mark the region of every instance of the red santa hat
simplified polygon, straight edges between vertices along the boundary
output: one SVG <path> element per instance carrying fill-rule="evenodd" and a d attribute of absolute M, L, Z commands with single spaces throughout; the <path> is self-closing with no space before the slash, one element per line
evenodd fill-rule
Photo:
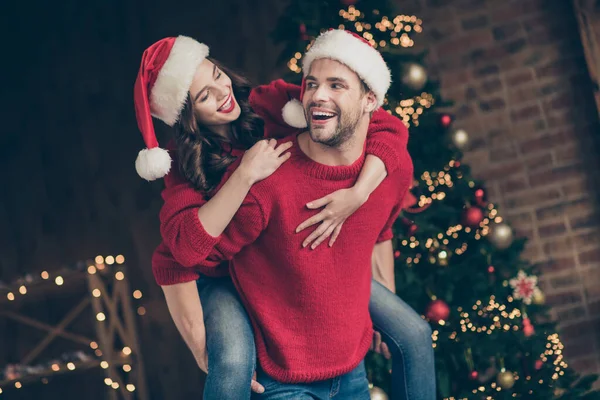
<path fill-rule="evenodd" d="M 391 84 L 391 73 L 381 54 L 362 37 L 350 31 L 338 29 L 332 29 L 323 33 L 316 38 L 309 50 L 305 53 L 302 67 L 303 75 L 302 90 L 300 100 L 292 100 L 285 105 L 282 111 L 284 121 L 294 127 L 301 128 L 308 127 L 302 103 L 302 97 L 304 93 L 304 79 L 308 74 L 312 63 L 316 60 L 324 58 L 332 59 L 343 63 L 356 73 L 374 93 L 379 106 L 383 105 L 386 93 Z"/>
<path fill-rule="evenodd" d="M 198 67 L 209 55 L 209 47 L 189 37 L 179 36 L 165 38 L 153 44 L 144 51 L 139 71 L 134 88 L 134 100 L 137 122 L 146 146 L 138 155 L 135 164 L 137 173 L 143 178 L 150 181 L 163 177 L 169 172 L 172 161 L 167 151 L 159 147 L 152 120 L 153 116 L 172 126 L 177 122 L 187 99 L 189 89 Z"/>

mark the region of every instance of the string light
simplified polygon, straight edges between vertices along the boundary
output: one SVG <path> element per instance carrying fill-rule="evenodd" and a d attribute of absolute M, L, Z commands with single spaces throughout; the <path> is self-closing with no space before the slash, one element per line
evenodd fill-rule
<path fill-rule="evenodd" d="M 114 264 L 115 260 L 113 256 L 110 255 L 105 258 L 105 262 L 107 265 L 111 265 Z"/>
<path fill-rule="evenodd" d="M 124 364 L 123 367 L 122 366 L 124 372 L 130 372 L 132 369 L 130 365 L 126 364 Z"/>
<path fill-rule="evenodd" d="M 21 382 L 17 381 L 16 383 L 15 381 L 15 387 L 18 389 L 22 388 L 22 386 Z"/>
<path fill-rule="evenodd" d="M 99 312 L 96 316 L 97 320 L 101 322 L 105 320 L 106 318 L 105 314 L 101 312 Z"/>
<path fill-rule="evenodd" d="M 46 271 L 42 271 L 40 275 L 41 275 L 41 278 L 45 280 L 49 279 L 49 273 Z"/>
<path fill-rule="evenodd" d="M 132 352 L 131 348 L 127 346 L 125 346 L 122 351 L 123 353 L 123 354 L 127 355 L 127 356 L 131 354 Z"/>
<path fill-rule="evenodd" d="M 70 370 L 75 370 L 76 368 L 74 363 L 70 362 L 67 364 L 67 368 Z"/>
<path fill-rule="evenodd" d="M 93 296 L 97 298 L 101 296 L 101 292 L 100 290 L 96 288 L 97 289 L 93 289 L 92 294 Z"/>
<path fill-rule="evenodd" d="M 55 281 L 56 285 L 60 286 L 63 285 L 64 281 L 64 280 L 61 276 L 57 276 L 55 279 Z"/>
<path fill-rule="evenodd" d="M 115 275 L 115 279 L 116 279 L 120 281 L 124 279 L 124 277 L 125 277 L 123 272 L 122 271 L 118 271 Z"/>
<path fill-rule="evenodd" d="M 139 290 L 135 290 L 133 293 L 133 297 L 136 299 L 141 299 L 142 297 L 142 292 Z"/>
<path fill-rule="evenodd" d="M 116 263 L 120 265 L 121 263 L 122 265 L 125 261 L 125 257 L 122 255 L 117 255 L 115 259 Z"/>
<path fill-rule="evenodd" d="M 101 368 L 106 369 L 110 368 L 109 367 L 109 365 L 107 361 L 102 361 L 100 364 Z"/>
<path fill-rule="evenodd" d="M 135 386 L 132 384 L 127 384 L 127 386 L 126 387 L 129 392 L 134 392 L 135 390 Z"/>
<path fill-rule="evenodd" d="M 10 301 L 14 301 L 15 299 L 15 297 L 13 293 L 11 292 L 10 291 L 7 295 L 8 300 Z"/>
<path fill-rule="evenodd" d="M 112 388 L 116 390 L 117 389 L 119 388 L 119 383 L 117 382 L 113 382 L 111 386 L 112 386 Z"/>
<path fill-rule="evenodd" d="M 89 274 L 93 275 L 94 274 L 98 271 L 97 270 L 95 266 L 91 265 L 90 265 L 87 270 Z"/>
<path fill-rule="evenodd" d="M 104 381 L 107 386 L 111 386 L 112 384 L 112 379 L 110 378 L 105 378 Z"/>
<path fill-rule="evenodd" d="M 60 370 L 60 366 L 59 365 L 55 363 L 56 364 L 52 364 L 51 369 L 56 372 L 58 372 Z"/>
<path fill-rule="evenodd" d="M 90 343 L 90 347 L 95 350 L 96 349 L 98 349 L 98 345 L 97 342 L 93 341 Z"/>
<path fill-rule="evenodd" d="M 146 310 L 145 307 L 141 306 L 139 307 L 138 307 L 137 311 L 138 315 L 142 316 L 146 314 Z"/>

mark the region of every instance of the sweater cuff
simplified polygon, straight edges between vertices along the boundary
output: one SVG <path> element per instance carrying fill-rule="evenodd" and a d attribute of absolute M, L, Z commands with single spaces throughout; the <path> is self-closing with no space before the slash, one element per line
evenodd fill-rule
<path fill-rule="evenodd" d="M 399 159 L 398 155 L 394 149 L 387 143 L 383 141 L 378 141 L 375 139 L 367 140 L 366 153 L 371 154 L 381 159 L 385 165 L 386 171 L 388 176 L 395 172 L 399 166 Z"/>
<path fill-rule="evenodd" d="M 191 215 L 187 216 L 188 224 L 186 224 L 186 228 L 182 234 L 186 235 L 189 241 L 189 250 L 193 252 L 198 260 L 196 263 L 200 263 L 200 261 L 206 259 L 211 254 L 213 249 L 220 241 L 220 236 L 216 237 L 213 236 L 207 232 L 198 217 L 198 209 L 195 208 L 188 211 Z"/>
<path fill-rule="evenodd" d="M 153 273 L 156 281 L 158 285 L 163 286 L 171 285 L 193 281 L 195 281 L 200 277 L 199 273 L 195 270 L 190 268 L 153 268 Z"/>

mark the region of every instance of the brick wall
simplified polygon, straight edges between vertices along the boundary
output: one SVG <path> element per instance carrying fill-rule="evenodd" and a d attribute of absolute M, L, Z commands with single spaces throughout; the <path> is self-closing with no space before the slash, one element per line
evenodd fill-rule
<path fill-rule="evenodd" d="M 456 125 L 469 131 L 471 146 L 464 159 L 472 166 L 475 177 L 486 180 L 492 200 L 500 205 L 502 213 L 520 234 L 530 238 L 524 257 L 542 264 L 541 284 L 553 309 L 553 316 L 561 321 L 563 337 L 571 364 L 581 371 L 600 371 L 600 224 L 599 201 L 594 189 L 598 181 L 598 163 L 594 156 L 597 146 L 598 118 L 577 25 L 569 0 L 416 0 L 398 2 L 403 13 L 415 12 L 423 21 L 424 33 L 417 41 L 419 46 L 430 50 L 428 62 L 431 73 L 441 80 L 443 96 L 456 101 L 453 111 L 457 118 Z"/>

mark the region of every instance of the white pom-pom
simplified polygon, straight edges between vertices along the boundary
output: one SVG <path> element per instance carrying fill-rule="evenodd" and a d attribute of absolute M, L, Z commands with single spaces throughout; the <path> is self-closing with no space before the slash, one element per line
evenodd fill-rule
<path fill-rule="evenodd" d="M 144 149 L 140 151 L 136 159 L 135 164 L 136 170 L 139 176 L 146 180 L 151 181 L 164 177 L 169 171 L 171 166 L 172 161 L 168 151 L 158 147 L 150 149 Z"/>
<path fill-rule="evenodd" d="M 282 110 L 283 120 L 289 125 L 296 128 L 304 128 L 308 127 L 305 115 L 304 108 L 301 102 L 297 99 L 293 99 L 286 103 Z"/>

